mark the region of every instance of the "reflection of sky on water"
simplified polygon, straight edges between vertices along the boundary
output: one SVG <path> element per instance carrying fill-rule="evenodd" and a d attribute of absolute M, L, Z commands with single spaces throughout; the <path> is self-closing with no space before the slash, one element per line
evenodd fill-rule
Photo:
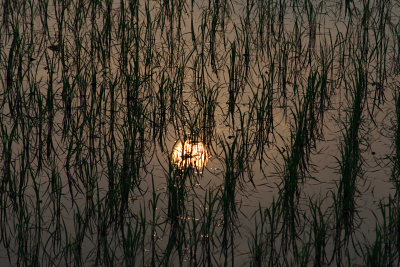
<path fill-rule="evenodd" d="M 320 71 L 323 63 L 319 57 L 321 47 L 334 59 L 328 84 L 332 85 L 331 108 L 324 112 L 324 139 L 317 142 L 317 149 L 310 159 L 312 179 L 307 179 L 302 189 L 302 209 L 306 210 L 310 197 L 324 199 L 323 210 L 333 206 L 331 193 L 337 191 L 336 184 L 340 178 L 339 165 L 340 153 L 339 146 L 342 142 L 342 121 L 346 121 L 345 110 L 349 104 L 344 101 L 347 84 L 339 82 L 352 73 L 351 65 L 345 64 L 342 71 L 341 63 L 352 59 L 340 49 L 358 41 L 359 28 L 354 20 L 349 21 L 337 14 L 340 2 L 327 1 L 317 13 L 316 20 L 318 24 L 312 68 L 301 68 L 303 54 L 291 49 L 281 50 L 281 43 L 292 43 L 296 37 L 295 19 L 299 19 L 301 43 L 302 48 L 307 48 L 309 23 L 304 13 L 304 20 L 292 14 L 297 8 L 286 7 L 284 32 L 278 40 L 271 38 L 272 46 L 265 55 L 260 55 L 256 29 L 249 31 L 250 72 L 241 85 L 241 94 L 236 104 L 235 112 L 236 126 L 244 114 L 251 117 L 247 121 L 253 122 L 254 109 L 252 109 L 254 97 L 261 99 L 263 84 L 261 73 L 271 77 L 267 84 L 274 93 L 273 110 L 274 136 L 266 149 L 266 159 L 262 163 L 252 157 L 252 173 L 256 187 L 248 186 L 240 189 L 235 198 L 241 206 L 240 222 L 243 229 L 253 229 L 253 215 L 259 206 L 269 207 L 273 199 L 278 196 L 282 173 L 285 166 L 281 151 L 291 146 L 292 110 L 296 109 L 298 95 L 308 89 L 308 79 L 314 70 Z M 170 65 L 169 46 L 165 42 L 166 31 L 156 27 L 149 38 L 142 36 L 140 58 L 145 59 L 149 50 L 156 55 L 150 67 L 139 63 L 139 73 L 144 75 L 144 90 L 140 90 L 138 98 L 148 110 L 144 110 L 144 114 L 152 114 L 153 110 L 159 110 L 158 103 L 165 102 L 167 114 L 170 108 L 184 112 L 183 117 L 197 120 L 207 107 L 199 86 L 199 80 L 215 92 L 217 107 L 213 113 L 216 126 L 212 141 L 208 146 L 215 160 L 208 162 L 209 153 L 202 143 L 187 141 L 179 141 L 173 144 L 182 129 L 175 129 L 176 123 L 166 125 L 166 147 L 173 147 L 172 162 L 178 169 L 191 168 L 200 171 L 208 165 L 198 182 L 199 187 L 192 187 L 196 192 L 187 194 L 198 206 L 203 205 L 204 194 L 224 185 L 224 155 L 218 145 L 219 137 L 241 135 L 245 129 L 251 136 L 256 130 L 252 123 L 240 130 L 227 122 L 225 112 L 228 108 L 229 89 L 230 43 L 238 42 L 238 64 L 243 61 L 244 33 L 243 22 L 247 11 L 245 1 L 233 1 L 230 16 L 226 17 L 224 29 L 217 32 L 216 54 L 219 67 L 218 76 L 212 71 L 208 60 L 203 65 L 202 28 L 196 26 L 206 23 L 211 12 L 206 12 L 210 5 L 208 1 L 196 1 L 193 10 L 193 30 L 190 21 L 192 14 L 183 12 L 182 35 L 171 34 L 171 40 L 180 53 Z M 91 84 L 90 76 L 104 88 L 104 94 L 96 90 L 73 90 L 71 108 L 73 125 L 82 123 L 85 128 L 81 135 L 71 132 L 71 140 L 61 138 L 61 131 L 53 131 L 52 141 L 57 145 L 57 156 L 49 167 L 60 172 L 62 184 L 69 181 L 65 174 L 67 167 L 83 188 L 87 181 L 97 181 L 101 192 L 108 192 L 110 180 L 107 174 L 119 171 L 124 150 L 124 122 L 126 115 L 124 75 L 120 73 L 121 55 L 119 37 L 113 35 L 109 62 L 91 60 L 90 52 L 92 20 L 86 19 L 80 27 L 80 31 L 75 32 L 73 27 L 65 27 L 62 36 L 71 40 L 78 38 L 79 42 L 63 42 L 67 52 L 80 51 L 79 64 L 89 67 L 76 69 L 76 59 L 67 57 L 65 75 L 55 66 L 51 82 L 46 60 L 48 56 L 58 63 L 60 55 L 47 47 L 57 43 L 57 39 L 49 38 L 58 34 L 55 7 L 49 2 L 47 22 L 50 26 L 49 35 L 42 35 L 41 17 L 35 14 L 32 40 L 36 40 L 34 48 L 28 41 L 24 46 L 32 46 L 36 60 L 30 63 L 38 67 L 27 73 L 30 78 L 23 81 L 24 98 L 20 103 L 31 103 L 30 84 L 34 81 L 38 96 L 46 97 L 50 83 L 54 88 L 58 108 L 54 111 L 54 124 L 58 130 L 63 128 L 64 106 L 59 97 L 67 77 L 74 83 L 76 77 L 80 78 L 76 88 L 86 88 Z M 358 205 L 362 211 L 360 217 L 365 218 L 361 231 L 370 240 L 374 240 L 375 219 L 370 211 L 378 208 L 378 201 L 394 193 L 390 180 L 393 139 L 389 128 L 393 126 L 395 108 L 392 95 L 398 83 L 397 77 L 390 83 L 391 66 L 394 61 L 393 49 L 397 48 L 396 43 L 391 41 L 393 34 L 386 28 L 387 33 L 382 40 L 372 34 L 369 45 L 373 47 L 376 41 L 385 43 L 388 38 L 387 66 L 389 78 L 386 94 L 387 104 L 378 109 L 376 122 L 383 122 L 376 130 L 372 127 L 360 135 L 369 137 L 363 143 L 363 167 L 365 181 L 360 179 Z M 151 165 L 147 166 L 151 173 L 141 169 L 141 188 L 145 182 L 151 190 L 150 175 L 155 177 L 154 184 L 163 199 L 166 190 L 164 169 L 169 165 L 165 160 L 160 167 L 159 157 L 165 159 L 155 143 L 147 142 L 146 151 L 156 151 L 157 157 L 152 158 L 153 154 L 145 154 L 145 162 L 151 159 Z M 15 140 L 12 144 L 13 163 L 17 175 L 25 173 L 25 159 L 24 144 Z M 88 121 L 83 118 L 80 97 L 85 94 L 88 106 L 92 98 L 100 101 L 93 110 L 100 106 L 100 116 Z M 33 117 L 37 107 L 33 101 L 34 111 L 26 116 L 28 125 L 33 125 L 32 131 L 27 131 L 30 140 L 42 141 L 42 137 L 36 137 L 36 132 L 42 131 L 42 119 Z M 58 212 L 66 221 L 66 232 L 75 233 L 72 215 L 79 211 L 64 208 Z M 162 16 L 163 3 L 159 1 L 149 1 L 150 18 Z M 167 101 L 166 93 L 175 94 L 174 88 L 182 88 L 182 99 Z M 287 77 L 280 76 L 281 71 L 271 72 L 272 63 L 279 70 L 284 69 L 281 63 L 287 56 Z M 105 20 L 101 12 L 96 18 L 95 32 L 103 30 Z M 237 236 L 238 251 L 248 254 L 247 242 L 241 242 L 245 238 Z M 132 196 L 131 209 L 139 214 L 140 199 L 136 194 Z M 371 61 L 369 89 L 373 89 L 372 83 L 375 79 L 376 63 Z M 12 42 L 12 35 L 8 36 L 1 46 L 6 55 Z M 113 1 L 113 17 L 118 19 L 120 4 L 125 1 Z M 289 101 L 283 105 L 280 101 L 283 80 L 286 84 L 285 98 Z M 75 16 L 66 16 L 65 25 L 74 25 Z M 45 182 L 54 180 L 44 171 L 39 177 Z M 86 196 L 79 193 L 78 205 L 86 205 Z M 25 192 L 25 196 L 36 194 L 30 183 Z M 159 201 L 157 210 L 164 211 L 167 201 Z M 369 127 L 370 114 L 365 110 L 365 128 Z M 169 82 L 165 88 L 158 85 L 164 76 Z M 109 116 L 115 116 L 116 128 L 109 125 Z M 258 26 L 257 17 L 250 17 L 251 26 Z M 61 200 L 66 207 L 70 200 L 65 193 Z M 101 159 L 94 166 L 88 162 L 87 158 Z M 50 229 L 54 221 L 45 221 L 43 227 Z M 375 24 L 375 13 L 372 9 L 370 27 Z M 142 197 L 145 203 L 154 196 L 148 193 Z M 82 172 L 82 166 L 93 166 L 90 172 Z M 49 216 L 56 213 L 50 208 L 42 214 Z M 389 19 L 395 25 L 400 19 L 395 15 Z M 195 217 L 189 210 L 181 219 Z M 8 106 L 4 105 L 1 114 L 9 114 Z M 110 150 L 113 154 L 110 166 L 107 158 Z M 48 184 L 41 186 L 45 197 Z M 192 36 L 196 36 L 198 42 L 192 46 Z M 98 149 L 94 149 L 94 140 L 99 140 Z M 141 6 L 141 14 L 146 14 L 145 5 Z M 112 25 L 111 32 L 119 25 L 116 21 Z M 97 235 L 85 239 L 89 244 Z M 9 133 L 13 125 L 5 123 Z M 91 120 L 96 127 L 86 125 Z M 115 89 L 112 94 L 108 91 L 108 87 Z M 30 159 L 35 166 L 36 156 Z M 73 15 L 75 10 L 71 7 L 69 13 Z M 0 266 L 9 264 L 0 260 Z M 178 24 L 174 23 L 171 28 L 175 30 Z M 1 258 L 7 259 L 7 255 L 1 254 Z M 259 6 L 254 6 L 253 11 L 257 11 Z M 96 139 L 91 136 L 107 137 Z M 97 72 L 104 69 L 103 75 Z M 101 140 L 114 140 L 105 143 Z M 182 73 L 182 82 L 178 79 Z M 299 89 L 294 89 L 295 82 Z M 29 229 L 37 229 L 34 225 Z"/>

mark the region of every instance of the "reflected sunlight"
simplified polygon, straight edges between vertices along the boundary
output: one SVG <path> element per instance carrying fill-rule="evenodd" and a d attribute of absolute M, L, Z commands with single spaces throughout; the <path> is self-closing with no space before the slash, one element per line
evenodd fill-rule
<path fill-rule="evenodd" d="M 189 168 L 193 168 L 197 170 L 201 170 L 206 166 L 208 159 L 208 153 L 206 148 L 202 142 L 198 142 L 187 140 L 183 143 L 179 140 L 174 146 L 172 154 L 172 163 L 180 169 Z"/>

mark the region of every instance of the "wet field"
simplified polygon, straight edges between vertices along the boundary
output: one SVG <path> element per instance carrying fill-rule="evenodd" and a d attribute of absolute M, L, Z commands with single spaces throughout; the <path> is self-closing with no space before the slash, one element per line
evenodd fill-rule
<path fill-rule="evenodd" d="M 152 1 L 124 0 L 38 0 L 16 1 L 0 0 L 0 266 L 389 266 L 399 266 L 400 247 L 400 4 L 398 0 L 329 1 L 269 0 Z"/>

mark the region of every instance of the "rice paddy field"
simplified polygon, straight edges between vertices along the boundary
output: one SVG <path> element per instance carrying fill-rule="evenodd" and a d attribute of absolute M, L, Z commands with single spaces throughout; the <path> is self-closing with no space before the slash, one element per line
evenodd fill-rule
<path fill-rule="evenodd" d="M 400 0 L 394 0 L 25 0 L 0 0 L 0 266 L 381 266 L 400 266 Z"/>

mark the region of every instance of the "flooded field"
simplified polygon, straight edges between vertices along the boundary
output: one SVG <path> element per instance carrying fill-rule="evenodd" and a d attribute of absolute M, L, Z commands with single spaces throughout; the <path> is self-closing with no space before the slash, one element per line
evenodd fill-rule
<path fill-rule="evenodd" d="M 400 2 L 396 0 L 331 1 L 293 0 L 35 0 L 19 1 L 0 0 L 0 266 L 400 266 Z"/>

